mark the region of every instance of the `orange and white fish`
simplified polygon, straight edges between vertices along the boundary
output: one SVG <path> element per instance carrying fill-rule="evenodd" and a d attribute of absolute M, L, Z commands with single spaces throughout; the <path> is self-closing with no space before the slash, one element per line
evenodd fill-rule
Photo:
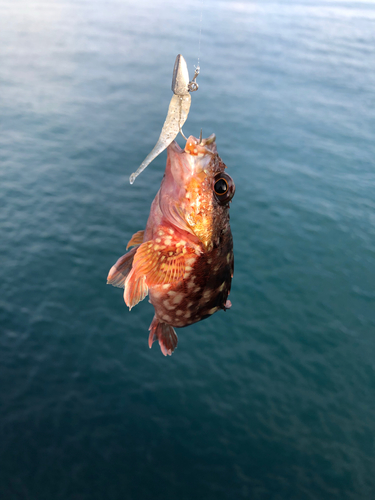
<path fill-rule="evenodd" d="M 107 283 L 124 289 L 124 301 L 130 309 L 149 294 L 149 299 L 155 310 L 155 315 L 149 329 L 149 348 L 156 339 L 164 355 L 171 355 L 177 344 L 177 335 L 173 327 L 183 327 L 204 319 L 221 309 L 225 310 L 231 307 L 228 297 L 230 291 L 234 265 L 232 236 L 229 221 L 229 204 L 235 192 L 235 186 L 231 177 L 224 172 L 226 166 L 217 153 L 215 134 L 206 139 L 199 140 L 192 136 L 188 138 L 184 151 L 174 140 L 169 146 L 165 173 L 159 190 L 152 204 L 146 228 L 134 234 L 126 247 L 134 247 L 119 259 L 109 272 Z"/>

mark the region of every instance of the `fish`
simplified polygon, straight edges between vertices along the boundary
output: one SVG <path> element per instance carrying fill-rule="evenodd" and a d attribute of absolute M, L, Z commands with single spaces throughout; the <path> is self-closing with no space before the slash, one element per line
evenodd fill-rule
<path fill-rule="evenodd" d="M 107 283 L 124 289 L 124 301 L 130 310 L 148 295 L 155 312 L 149 331 L 149 348 L 157 340 L 164 356 L 171 355 L 177 346 L 178 338 L 175 329 L 187 326 L 207 318 L 219 310 L 228 310 L 232 305 L 229 299 L 234 268 L 233 241 L 230 225 L 229 210 L 235 191 L 234 180 L 225 172 L 226 166 L 217 153 L 216 136 L 212 135 L 205 139 L 189 136 L 183 150 L 175 140 L 168 146 L 166 169 L 158 192 L 153 200 L 145 229 L 134 234 L 126 247 L 127 252 L 111 267 L 107 279 Z"/>

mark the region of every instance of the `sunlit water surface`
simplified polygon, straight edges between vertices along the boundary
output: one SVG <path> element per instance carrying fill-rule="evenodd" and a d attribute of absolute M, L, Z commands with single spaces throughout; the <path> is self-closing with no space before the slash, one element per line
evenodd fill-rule
<path fill-rule="evenodd" d="M 48 1 L 0 1 L 0 231 L 0 406 L 0 499 L 71 500 L 371 499 L 375 498 L 375 355 L 375 3 L 347 1 L 213 2 L 61 0 Z M 179 52 L 185 56 L 192 75 L 199 53 L 199 26 L 202 13 L 199 90 L 194 96 L 184 134 L 216 133 L 218 150 L 238 186 L 230 212 L 235 244 L 235 268 L 230 311 L 179 331 L 179 345 L 172 357 L 165 358 L 156 344 L 150 351 L 146 342 L 154 308 L 145 300 L 129 313 L 119 290 L 105 285 L 108 269 L 124 251 L 131 234 L 145 227 L 150 204 L 160 184 L 166 161 L 165 152 L 130 186 L 127 179 L 155 144 L 168 108 L 173 61 Z"/>

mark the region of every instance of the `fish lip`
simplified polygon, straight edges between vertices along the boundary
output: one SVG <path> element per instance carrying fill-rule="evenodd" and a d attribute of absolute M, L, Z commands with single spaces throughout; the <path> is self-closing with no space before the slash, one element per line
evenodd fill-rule
<path fill-rule="evenodd" d="M 214 154 L 217 152 L 216 141 L 216 136 L 213 132 L 208 138 L 197 138 L 192 135 L 188 137 L 185 147 L 185 151 L 193 154 L 197 154 L 197 152 L 202 153 Z"/>

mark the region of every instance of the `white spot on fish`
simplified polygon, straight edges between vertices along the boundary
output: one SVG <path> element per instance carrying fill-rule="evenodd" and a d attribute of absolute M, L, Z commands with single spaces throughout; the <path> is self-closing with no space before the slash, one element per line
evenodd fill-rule
<path fill-rule="evenodd" d="M 183 300 L 184 296 L 182 293 L 180 293 L 176 295 L 172 301 L 173 304 L 178 304 Z"/>
<path fill-rule="evenodd" d="M 203 296 L 205 299 L 209 298 L 212 294 L 212 290 L 206 290 L 205 292 L 204 290 Z"/>
<path fill-rule="evenodd" d="M 190 266 L 191 265 L 195 262 L 196 258 L 195 257 L 191 257 L 193 258 L 190 258 L 186 260 L 186 264 Z"/>
<path fill-rule="evenodd" d="M 162 317 L 163 320 L 167 322 L 170 322 L 171 321 L 171 317 L 169 315 L 165 314 L 163 314 Z"/>
<path fill-rule="evenodd" d="M 167 289 L 170 288 L 171 285 L 169 284 L 163 284 L 162 287 L 163 289 Z"/>
<path fill-rule="evenodd" d="M 184 316 L 184 318 L 188 319 L 189 317 L 190 319 L 191 313 L 188 311 L 187 311 Z"/>
<path fill-rule="evenodd" d="M 176 313 L 177 316 L 181 316 L 183 313 L 183 311 L 181 310 L 177 310 Z"/>
<path fill-rule="evenodd" d="M 223 290 L 226 283 L 225 280 L 218 289 L 218 291 L 222 291 Z"/>
<path fill-rule="evenodd" d="M 219 308 L 220 307 L 215 307 L 213 308 L 208 311 L 208 314 L 212 314 L 216 312 Z"/>
<path fill-rule="evenodd" d="M 161 239 L 159 238 L 157 238 L 155 239 L 156 243 L 161 243 Z"/>
<path fill-rule="evenodd" d="M 175 306 L 170 304 L 171 303 L 167 300 L 165 300 L 164 302 L 163 300 L 163 305 L 166 309 L 170 310 L 174 310 L 175 308 Z"/>

